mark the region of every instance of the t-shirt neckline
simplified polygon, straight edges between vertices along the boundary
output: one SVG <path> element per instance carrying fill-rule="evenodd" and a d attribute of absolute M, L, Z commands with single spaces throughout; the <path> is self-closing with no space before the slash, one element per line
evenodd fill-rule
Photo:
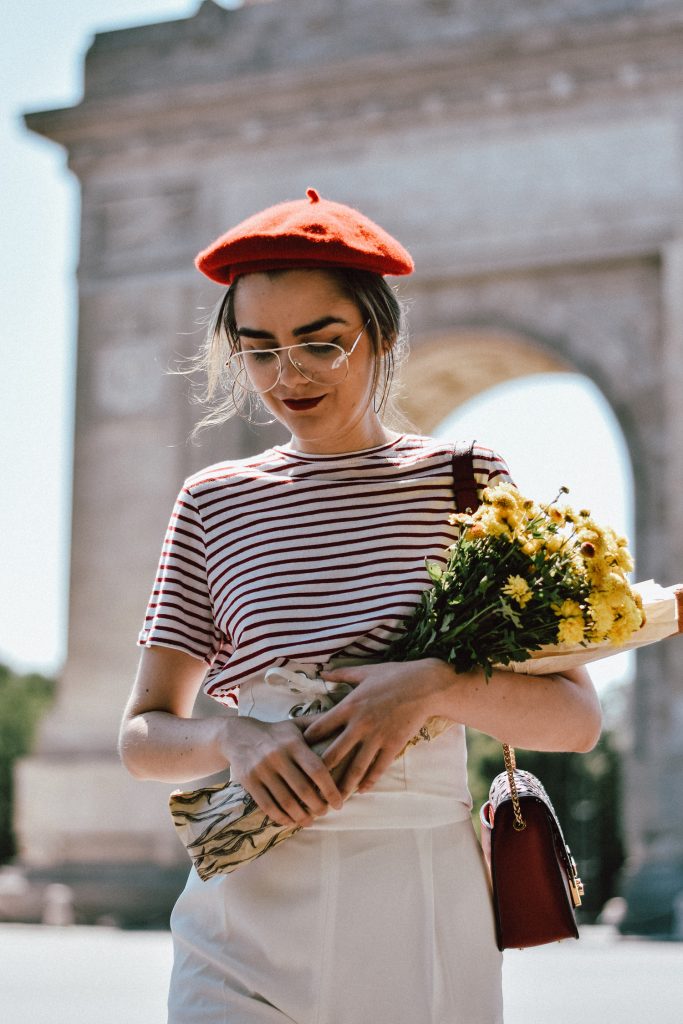
<path fill-rule="evenodd" d="M 376 446 L 355 451 L 332 453 L 307 453 L 290 447 L 286 445 L 275 445 L 272 450 L 279 454 L 307 461 L 330 461 L 357 458 L 374 454 L 394 448 L 405 438 L 405 434 L 401 434 L 392 440 Z"/>

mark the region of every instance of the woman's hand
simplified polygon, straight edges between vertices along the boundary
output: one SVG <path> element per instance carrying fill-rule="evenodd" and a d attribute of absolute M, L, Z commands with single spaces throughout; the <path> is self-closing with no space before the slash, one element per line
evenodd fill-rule
<path fill-rule="evenodd" d="M 120 752 L 124 764 L 135 777 L 179 783 L 202 778 L 230 767 L 264 812 L 277 823 L 290 826 L 309 825 L 330 807 L 341 808 L 342 799 L 328 768 L 303 739 L 302 732 L 311 719 L 273 723 L 264 723 L 232 713 L 203 719 L 191 717 L 196 696 L 207 667 L 190 655 L 162 646 L 153 646 L 142 650 L 137 676 L 123 718 L 120 736 Z"/>
<path fill-rule="evenodd" d="M 586 752 L 594 748 L 600 735 L 601 717 L 599 700 L 586 669 L 580 668 L 560 674 L 533 676 L 495 669 L 487 680 L 481 670 L 459 674 L 440 659 L 431 658 L 403 663 L 389 663 L 343 668 L 322 675 L 325 679 L 353 684 L 356 688 L 331 710 L 315 718 L 304 732 L 305 741 L 312 744 L 334 736 L 322 759 L 332 772 L 348 758 L 339 787 L 345 799 L 357 788 L 364 792 L 372 786 L 429 718 L 435 716 L 472 727 L 510 745 L 534 750 Z"/>
<path fill-rule="evenodd" d="M 341 809 L 342 797 L 328 768 L 302 737 L 302 732 L 311 721 L 311 717 L 295 720 L 270 723 L 246 717 L 231 717 L 225 721 L 225 753 L 231 767 L 231 776 L 240 782 L 262 810 L 276 823 L 287 826 L 307 826 L 331 807 Z"/>
<path fill-rule="evenodd" d="M 334 737 L 322 756 L 323 763 L 333 772 L 349 758 L 338 784 L 344 800 L 356 790 L 366 791 L 372 787 L 433 713 L 432 704 L 434 695 L 443 684 L 433 670 L 436 658 L 404 663 L 372 664 L 343 668 L 321 674 L 326 681 L 348 683 L 356 687 L 332 709 L 314 718 L 303 734 L 306 742 L 312 744 Z"/>

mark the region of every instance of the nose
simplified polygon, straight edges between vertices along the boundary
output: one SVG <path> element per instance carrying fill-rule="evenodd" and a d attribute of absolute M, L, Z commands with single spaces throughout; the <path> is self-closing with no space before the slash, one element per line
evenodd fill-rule
<path fill-rule="evenodd" d="M 302 380 L 308 380 L 294 364 L 291 357 L 291 349 L 287 349 L 287 351 L 280 353 L 281 371 L 280 378 L 280 382 L 287 387 L 299 385 Z"/>

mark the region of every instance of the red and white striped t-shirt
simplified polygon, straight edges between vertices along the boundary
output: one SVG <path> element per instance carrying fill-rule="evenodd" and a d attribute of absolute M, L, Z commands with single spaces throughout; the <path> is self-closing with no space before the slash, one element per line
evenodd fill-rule
<path fill-rule="evenodd" d="M 335 656 L 379 658 L 429 585 L 424 558 L 444 561 L 458 530 L 446 521 L 453 507 L 452 442 L 406 434 L 391 442 L 362 452 L 314 456 L 282 446 L 249 458 L 215 464 L 189 477 L 178 495 L 164 541 L 158 570 L 138 645 L 175 647 L 210 665 L 204 684 L 205 693 L 227 705 L 236 705 L 236 687 L 248 678 L 261 677 L 268 667 L 289 662 L 323 665 Z M 474 447 L 474 472 L 479 488 L 511 479 L 505 463 L 488 448 Z"/>

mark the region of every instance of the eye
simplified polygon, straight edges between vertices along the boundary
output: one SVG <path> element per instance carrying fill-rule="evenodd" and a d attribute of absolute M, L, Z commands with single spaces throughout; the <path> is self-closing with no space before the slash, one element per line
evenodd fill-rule
<path fill-rule="evenodd" d="M 267 364 L 273 362 L 277 357 L 276 353 L 271 350 L 265 349 L 246 349 L 241 353 L 245 360 L 255 365 L 258 364 Z"/>
<path fill-rule="evenodd" d="M 318 358 L 329 358 L 337 353 L 340 347 L 336 342 L 315 342 L 305 343 L 300 346 L 305 353 Z"/>
<path fill-rule="evenodd" d="M 270 352 L 267 348 L 252 348 L 243 354 L 248 355 L 250 362 L 272 362 L 272 360 L 278 358 L 274 352 Z"/>

